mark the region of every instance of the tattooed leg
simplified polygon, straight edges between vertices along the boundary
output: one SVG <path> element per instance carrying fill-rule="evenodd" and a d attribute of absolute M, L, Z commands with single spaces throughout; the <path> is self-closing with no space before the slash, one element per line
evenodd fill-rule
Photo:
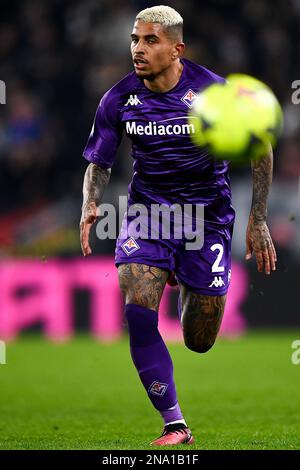
<path fill-rule="evenodd" d="M 205 353 L 212 347 L 216 339 L 221 323 L 225 307 L 226 295 L 220 296 L 209 296 L 196 293 L 181 285 L 182 311 L 182 323 L 185 345 L 193 351 L 200 353 Z"/>
<path fill-rule="evenodd" d="M 153 310 L 158 311 L 160 301 L 169 273 L 169 272 L 156 267 L 152 267 L 144 264 L 132 263 L 125 264 L 121 264 L 118 269 L 119 275 L 119 281 L 121 290 L 125 299 L 125 304 L 136 304 Z"/>
<path fill-rule="evenodd" d="M 128 327 L 131 356 L 143 385 L 154 407 L 160 412 L 165 424 L 176 421 L 185 423 L 177 398 L 176 390 L 173 373 L 173 363 L 167 348 L 158 330 L 158 309 L 160 301 L 169 273 L 168 271 L 142 264 L 130 263 L 118 266 L 120 285 L 126 301 L 125 311 Z"/>

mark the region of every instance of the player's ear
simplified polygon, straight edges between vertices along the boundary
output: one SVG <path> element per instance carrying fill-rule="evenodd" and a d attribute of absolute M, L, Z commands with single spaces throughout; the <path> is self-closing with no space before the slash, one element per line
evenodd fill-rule
<path fill-rule="evenodd" d="M 174 50 L 172 54 L 172 57 L 174 60 L 177 59 L 182 56 L 183 52 L 185 48 L 185 44 L 183 43 L 178 43 L 174 45 Z"/>

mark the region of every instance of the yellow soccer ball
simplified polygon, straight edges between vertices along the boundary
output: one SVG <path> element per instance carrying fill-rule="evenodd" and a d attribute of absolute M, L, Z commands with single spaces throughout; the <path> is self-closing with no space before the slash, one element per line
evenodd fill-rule
<path fill-rule="evenodd" d="M 240 74 L 232 74 L 227 77 L 227 82 L 223 84 L 217 83 L 210 85 L 196 97 L 189 115 L 189 121 L 194 127 L 194 133 L 190 135 L 196 146 L 207 147 L 211 155 L 217 158 L 229 160 L 239 164 L 246 163 L 251 160 L 258 159 L 267 153 L 269 142 L 274 148 L 282 127 L 282 111 L 279 103 L 273 92 L 267 85 L 251 76 Z"/>

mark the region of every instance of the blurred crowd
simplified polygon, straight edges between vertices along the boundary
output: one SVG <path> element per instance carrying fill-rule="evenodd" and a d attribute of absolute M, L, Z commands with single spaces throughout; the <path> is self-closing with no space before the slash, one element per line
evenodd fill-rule
<path fill-rule="evenodd" d="M 80 201 L 82 180 L 86 165 L 81 155 L 91 128 L 93 117 L 99 100 L 105 91 L 132 69 L 129 51 L 131 29 L 136 13 L 145 7 L 165 3 L 177 9 L 184 18 L 184 38 L 187 46 L 186 57 L 207 67 L 224 76 L 232 72 L 248 73 L 261 79 L 270 85 L 282 104 L 285 115 L 285 129 L 275 157 L 275 180 L 298 186 L 300 171 L 300 105 L 291 104 L 292 82 L 300 78 L 300 0 L 211 0 L 207 2 L 188 0 L 153 1 L 137 0 L 126 2 L 122 0 L 23 0 L 2 0 L 0 20 L 0 79 L 5 81 L 7 89 L 7 105 L 0 105 L 0 177 L 1 193 L 0 208 L 2 216 L 34 204 L 55 202 L 68 196 Z M 111 188 L 127 186 L 132 165 L 129 144 L 124 138 L 114 170 Z M 242 178 L 247 170 L 233 170 L 233 178 Z"/>

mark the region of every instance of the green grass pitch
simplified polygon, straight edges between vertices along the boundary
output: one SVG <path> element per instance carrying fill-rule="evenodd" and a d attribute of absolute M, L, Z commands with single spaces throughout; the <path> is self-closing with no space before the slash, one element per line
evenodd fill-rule
<path fill-rule="evenodd" d="M 67 344 L 53 344 L 37 336 L 25 336 L 8 345 L 6 363 L 0 366 L 0 449 L 104 449 L 108 450 L 143 449 L 150 450 L 149 442 L 160 434 L 162 427 L 161 418 L 151 405 L 139 380 L 130 358 L 127 340 L 110 344 L 102 344 L 87 336 L 77 336 Z M 273 332 L 250 333 L 242 338 L 231 341 L 220 338 L 213 349 L 202 355 L 191 352 L 180 344 L 168 344 L 173 359 L 179 400 L 186 419 L 196 439 L 195 445 L 177 448 L 187 449 L 300 449 L 299 405 L 300 365 L 293 365 L 291 361 L 292 350 L 291 343 L 296 339 L 300 339 L 300 331 L 284 332 Z"/>

